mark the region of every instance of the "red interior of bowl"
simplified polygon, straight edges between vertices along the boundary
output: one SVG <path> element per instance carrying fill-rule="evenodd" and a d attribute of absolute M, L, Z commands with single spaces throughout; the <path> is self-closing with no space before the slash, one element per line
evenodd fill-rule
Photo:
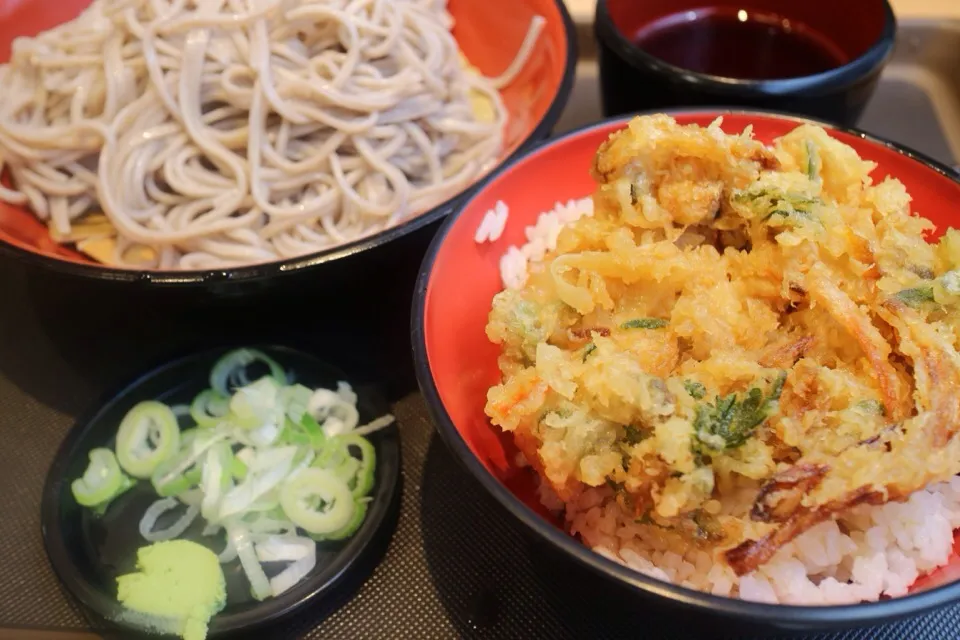
<path fill-rule="evenodd" d="M 860 56 L 879 40 L 885 23 L 885 0 L 862 0 L 858 2 L 839 2 L 828 0 L 807 0 L 787 3 L 782 0 L 750 0 L 738 3 L 722 2 L 706 2 L 702 0 L 607 0 L 607 7 L 612 21 L 626 38 L 631 39 L 644 27 L 664 17 L 684 12 L 711 9 L 735 12 L 739 10 L 778 15 L 800 23 L 825 37 L 851 59 Z"/>
<path fill-rule="evenodd" d="M 507 157 L 532 133 L 547 113 L 562 84 L 566 68 L 568 40 L 562 15 L 555 0 L 486 0 L 480 3 L 469 0 L 449 0 L 448 9 L 455 21 L 453 33 L 469 61 L 487 76 L 495 76 L 504 71 L 517 53 L 534 16 L 539 15 L 546 19 L 546 24 L 529 60 L 516 80 L 501 92 L 509 115 L 501 158 Z M 14 38 L 35 35 L 73 18 L 89 5 L 91 0 L 0 0 L 0 62 L 8 61 Z M 50 241 L 46 226 L 25 209 L 0 203 L 0 241 L 52 258 L 77 262 L 96 264 L 81 254 Z"/>
<path fill-rule="evenodd" d="M 493 295 L 502 289 L 498 261 L 509 245 L 523 245 L 525 228 L 534 223 L 540 212 L 551 209 L 556 202 L 590 196 L 594 185 L 588 172 L 598 145 L 623 123 L 612 123 L 583 131 L 543 148 L 516 163 L 477 193 L 450 227 L 432 266 L 424 303 L 424 329 L 427 358 L 443 407 L 466 444 L 487 470 L 530 507 L 545 515 L 534 494 L 532 473 L 514 466 L 515 450 L 510 439 L 491 426 L 484 412 L 487 389 L 501 380 L 497 364 L 499 349 L 486 338 L 485 329 Z M 831 135 L 856 149 L 861 156 L 878 163 L 873 175 L 876 181 L 890 175 L 902 180 L 912 197 L 914 211 L 936 223 L 939 231 L 957 222 L 950 203 L 960 202 L 960 184 L 895 150 L 849 133 L 832 130 Z M 723 129 L 733 134 L 752 124 L 756 138 L 767 143 L 795 128 L 797 121 L 759 114 L 738 115 L 724 115 Z M 509 217 L 503 236 L 495 243 L 475 244 L 474 234 L 483 217 L 500 199 L 509 206 Z M 715 111 L 677 115 L 678 122 L 706 125 L 716 117 Z M 923 583 L 926 588 L 952 580 L 953 572 L 944 570 Z"/>

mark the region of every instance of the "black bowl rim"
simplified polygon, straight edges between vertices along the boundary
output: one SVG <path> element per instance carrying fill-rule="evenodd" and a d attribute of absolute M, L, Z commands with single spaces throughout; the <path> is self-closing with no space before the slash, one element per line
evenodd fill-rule
<path fill-rule="evenodd" d="M 877 623 L 934 609 L 960 599 L 960 580 L 922 592 L 882 601 L 849 605 L 817 606 L 766 604 L 719 596 L 667 583 L 637 572 L 596 553 L 565 532 L 555 527 L 517 498 L 493 476 L 473 453 L 455 426 L 440 397 L 426 354 L 425 311 L 426 294 L 437 257 L 447 235 L 467 207 L 490 183 L 523 159 L 547 147 L 612 124 L 629 122 L 632 117 L 660 113 L 671 115 L 744 115 L 771 116 L 800 124 L 814 124 L 830 130 L 854 135 L 881 147 L 885 147 L 919 163 L 960 185 L 960 175 L 947 165 L 902 145 L 857 129 L 771 110 L 708 107 L 692 109 L 654 110 L 610 118 L 575 129 L 528 150 L 524 155 L 492 173 L 444 224 L 427 251 L 417 281 L 411 315 L 411 329 L 416 376 L 430 413 L 442 439 L 466 468 L 498 502 L 531 531 L 584 567 L 603 577 L 627 586 L 638 595 L 660 597 L 689 608 L 699 609 L 723 616 L 786 628 L 812 628 Z"/>
<path fill-rule="evenodd" d="M 193 285 L 211 285 L 223 283 L 253 282 L 309 270 L 315 267 L 377 248 L 439 220 L 456 210 L 463 199 L 469 197 L 475 188 L 484 181 L 484 176 L 444 202 L 403 223 L 351 242 L 306 255 L 259 264 L 226 269 L 170 271 L 123 269 L 92 263 L 81 263 L 37 253 L 0 239 L 0 254 L 52 271 L 82 278 L 107 282 L 128 283 L 146 286 L 183 287 Z M 564 0 L 553 0 L 562 20 L 566 42 L 564 70 L 559 87 L 549 107 L 535 127 L 518 145 L 514 151 L 497 164 L 493 171 L 522 155 L 525 150 L 548 136 L 559 119 L 572 93 L 578 56 L 577 31 Z"/>
<path fill-rule="evenodd" d="M 136 388 L 147 380 L 194 361 L 242 346 L 236 343 L 187 352 L 152 364 L 105 393 L 80 416 L 66 433 L 48 469 L 41 495 L 41 537 L 50 566 L 66 590 L 89 610 L 103 617 L 109 605 L 120 606 L 115 601 L 105 602 L 103 594 L 84 578 L 70 559 L 59 522 L 59 493 L 70 489 L 62 474 L 70 458 L 70 453 L 85 436 L 94 419 L 119 396 Z M 402 478 L 402 443 L 397 423 L 388 428 L 396 432 L 388 446 L 395 468 L 383 478 L 382 499 L 372 502 L 362 529 L 349 539 L 337 554 L 335 563 L 315 577 L 309 591 L 298 596 L 294 590 L 252 605 L 246 610 L 229 614 L 219 614 L 211 619 L 209 626 L 210 638 L 255 629 L 274 622 L 298 611 L 308 603 L 333 597 L 347 575 L 376 542 L 386 536 L 392 536 L 395 523 L 395 511 L 399 508 Z M 318 362 L 327 370 L 344 376 L 345 381 L 353 378 L 309 349 L 285 342 L 253 342 L 246 346 L 271 352 L 294 353 Z M 109 624 L 139 632 L 143 628 L 124 621 L 104 618 Z M 384 451 L 378 450 L 378 458 Z"/>
<path fill-rule="evenodd" d="M 614 24 L 607 8 L 607 0 L 598 0 L 595 12 L 595 31 L 597 38 L 612 49 L 614 53 L 633 67 L 646 67 L 657 73 L 671 78 L 676 82 L 685 82 L 719 94 L 728 96 L 749 97 L 796 94 L 816 95 L 850 85 L 878 71 L 892 55 L 896 40 L 897 20 L 888 0 L 883 0 L 884 24 L 879 37 L 868 49 L 845 64 L 817 74 L 788 78 L 757 80 L 731 78 L 698 72 L 673 65 L 645 52 L 629 41 Z"/>

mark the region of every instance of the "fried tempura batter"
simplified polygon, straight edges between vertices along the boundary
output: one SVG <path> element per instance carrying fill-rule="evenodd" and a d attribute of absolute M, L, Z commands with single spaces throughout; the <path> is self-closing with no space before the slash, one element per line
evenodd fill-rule
<path fill-rule="evenodd" d="M 503 382 L 489 391 L 487 412 L 495 425 L 515 434 L 518 446 L 561 499 L 571 501 L 587 487 L 610 486 L 608 497 L 643 525 L 720 555 L 742 576 L 768 561 L 777 549 L 807 529 L 858 504 L 904 499 L 917 489 L 960 473 L 960 356 L 957 351 L 960 328 L 960 235 L 951 230 L 935 245 L 924 240 L 933 225 L 911 213 L 905 187 L 891 177 L 875 184 L 870 176 L 874 166 L 817 127 L 802 125 L 767 148 L 747 132 L 728 136 L 719 127 L 680 126 L 668 116 L 639 117 L 600 146 L 593 168 L 595 213 L 562 231 L 556 252 L 531 268 L 526 287 L 497 294 L 488 326 L 489 338 L 502 346 Z"/>

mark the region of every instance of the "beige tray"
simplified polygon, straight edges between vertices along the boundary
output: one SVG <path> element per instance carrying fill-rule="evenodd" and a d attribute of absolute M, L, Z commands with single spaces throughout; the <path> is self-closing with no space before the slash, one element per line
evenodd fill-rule
<path fill-rule="evenodd" d="M 908 146 L 950 165 L 960 164 L 960 21 L 902 20 L 897 45 L 893 58 L 884 72 L 880 84 L 858 126 L 864 130 Z M 598 120 L 602 117 L 593 41 L 587 25 L 580 27 L 581 60 L 578 65 L 576 83 L 568 105 L 556 128 L 558 133 Z"/>

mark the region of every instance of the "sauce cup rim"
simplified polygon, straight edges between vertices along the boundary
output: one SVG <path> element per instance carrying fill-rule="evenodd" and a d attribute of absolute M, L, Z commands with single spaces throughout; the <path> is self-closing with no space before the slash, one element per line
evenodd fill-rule
<path fill-rule="evenodd" d="M 747 97 L 754 96 L 787 95 L 808 91 L 815 92 L 826 91 L 852 84 L 880 69 L 892 55 L 896 39 L 897 21 L 888 0 L 883 0 L 884 22 L 880 35 L 864 52 L 844 64 L 816 74 L 787 78 L 763 79 L 741 79 L 699 72 L 674 65 L 644 51 L 629 40 L 615 24 L 607 7 L 607 0 L 597 0 L 595 14 L 595 36 L 599 43 L 609 48 L 613 53 L 636 69 L 646 69 L 684 84 L 701 87 L 715 93 Z"/>

